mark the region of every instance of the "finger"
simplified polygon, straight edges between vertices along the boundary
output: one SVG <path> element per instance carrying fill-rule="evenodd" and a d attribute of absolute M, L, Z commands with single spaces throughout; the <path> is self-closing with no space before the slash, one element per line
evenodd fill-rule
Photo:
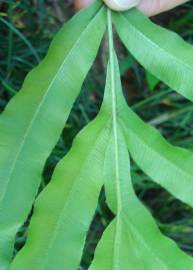
<path fill-rule="evenodd" d="M 144 13 L 149 16 L 152 16 L 157 14 L 171 9 L 175 7 L 188 1 L 189 0 L 141 0 L 140 4 L 138 6 L 140 10 Z"/>
<path fill-rule="evenodd" d="M 139 6 L 137 7 L 144 13 L 149 16 L 152 16 L 162 12 L 166 11 L 175 7 L 188 1 L 188 0 L 139 0 L 104 0 L 105 3 L 111 8 L 115 10 L 126 10 L 135 6 Z M 78 10 L 86 6 L 94 1 L 95 0 L 75 0 L 74 3 L 76 9 Z"/>
<path fill-rule="evenodd" d="M 103 0 L 106 4 L 109 7 L 113 10 L 120 11 L 124 11 L 136 6 L 140 3 L 140 0 Z"/>
<path fill-rule="evenodd" d="M 75 9 L 78 10 L 85 7 L 86 6 L 92 3 L 94 0 L 75 0 L 74 3 Z"/>

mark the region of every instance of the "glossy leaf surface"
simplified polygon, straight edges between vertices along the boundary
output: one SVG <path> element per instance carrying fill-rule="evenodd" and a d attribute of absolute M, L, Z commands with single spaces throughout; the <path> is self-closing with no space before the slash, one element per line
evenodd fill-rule
<path fill-rule="evenodd" d="M 37 200 L 29 231 L 29 236 L 26 245 L 13 262 L 11 266 L 11 270 L 22 269 L 36 270 L 69 269 L 78 269 L 84 245 L 85 238 L 97 205 L 99 195 L 102 185 L 102 177 L 104 157 L 108 136 L 108 130 L 106 127 L 106 119 L 102 117 L 97 119 L 82 131 L 75 140 L 71 150 L 64 160 L 60 162 L 55 171 L 51 182 L 40 195 Z"/>
<path fill-rule="evenodd" d="M 181 251 L 174 242 L 162 235 L 150 214 L 137 198 L 133 189 L 130 174 L 130 163 L 128 153 L 126 149 L 126 143 L 122 128 L 118 121 L 113 125 L 112 134 L 107 148 L 104 166 L 105 177 L 104 178 L 107 203 L 116 216 L 104 233 L 98 245 L 92 265 L 89 270 L 131 270 L 135 269 L 142 270 L 170 270 L 193 269 L 193 259 Z M 110 63 L 112 73 L 110 86 L 121 95 L 121 86 L 120 81 L 116 79 L 119 76 L 116 58 L 113 58 L 111 52 Z M 121 112 L 121 116 L 126 109 L 124 102 L 121 107 L 125 109 Z M 117 120 L 120 120 L 118 114 Z"/>
<path fill-rule="evenodd" d="M 119 270 L 131 270 L 135 269 L 142 270 L 152 270 L 156 269 L 161 270 L 172 270 L 193 269 L 193 259 L 181 251 L 174 242 L 161 234 L 149 212 L 147 210 L 137 198 L 133 190 L 131 180 L 129 173 L 129 162 L 128 153 L 124 150 L 125 146 L 123 142 L 120 146 L 119 156 L 120 176 L 119 180 L 120 186 L 119 190 L 123 190 L 120 194 L 122 205 L 124 205 L 117 214 L 116 218 L 112 222 L 105 231 L 98 245 L 93 262 L 89 270 L 110 270 L 114 269 Z M 116 181 L 115 179 L 109 177 L 109 183 L 106 184 L 106 191 L 110 193 L 112 183 L 112 179 Z M 111 156 L 111 169 L 113 169 L 112 150 L 109 154 L 109 159 Z M 121 185 L 125 187 L 125 190 L 121 189 Z M 110 177 L 113 173 L 111 171 Z"/>
<path fill-rule="evenodd" d="M 132 157 L 144 172 L 148 175 L 156 182 L 166 189 L 172 194 L 179 199 L 193 207 L 193 198 L 192 194 L 193 190 L 193 153 L 189 151 L 179 147 L 174 146 L 168 143 L 161 135 L 157 130 L 142 121 L 132 110 L 128 108 L 122 115 L 125 137 L 126 135 L 127 145 Z"/>
<path fill-rule="evenodd" d="M 54 174 L 50 183 L 40 195 L 37 200 L 29 231 L 29 235 L 27 243 L 23 249 L 16 257 L 11 266 L 11 270 L 24 269 L 34 269 L 34 265 L 37 270 L 50 270 L 57 266 L 57 270 L 65 268 L 71 270 L 78 269 L 86 236 L 88 230 L 97 205 L 99 194 L 103 185 L 104 163 L 105 155 L 112 126 L 112 117 L 111 113 L 112 105 L 112 94 L 111 94 L 109 81 L 107 78 L 106 90 L 102 107 L 97 118 L 86 127 L 76 138 L 70 151 L 59 164 L 56 168 Z M 108 77 L 110 76 L 108 69 Z"/>
<path fill-rule="evenodd" d="M 142 270 L 172 270 L 193 269 L 193 259 L 181 251 L 174 242 L 161 234 L 149 212 L 147 210 L 137 198 L 133 190 L 129 173 L 129 161 L 128 154 L 123 148 L 119 150 L 120 172 L 120 185 L 125 187 L 129 192 L 129 198 L 127 192 L 121 192 L 121 199 L 124 204 L 124 208 L 120 209 L 120 212 L 117 212 L 117 216 L 107 228 L 102 237 L 95 252 L 95 257 L 89 270 L 110 270 L 114 269 L 119 270 L 131 270 L 135 269 Z M 106 190 L 111 187 L 106 184 Z M 112 164 L 111 168 L 113 168 L 113 161 L 111 157 Z"/>
<path fill-rule="evenodd" d="M 7 269 L 8 263 L 12 255 L 14 239 L 18 229 L 24 222 L 30 210 L 41 180 L 41 174 L 46 160 L 57 141 L 66 121 L 71 109 L 89 69 L 94 60 L 100 44 L 106 25 L 105 13 L 105 8 L 101 6 L 101 2 L 97 1 L 95 4 L 78 14 L 59 31 L 50 47 L 48 55 L 39 66 L 32 71 L 27 77 L 21 90 L 10 102 L 3 113 L 0 118 L 0 142 L 1 140 L 0 172 L 0 269 Z M 22 196 L 20 193 L 22 188 Z"/>
<path fill-rule="evenodd" d="M 125 13 L 114 13 L 114 20 L 117 32 L 126 47 L 131 53 L 142 65 L 144 67 L 156 77 L 181 94 L 185 97 L 193 101 L 193 93 L 192 89 L 193 81 L 193 46 L 184 41 L 184 40 L 175 33 L 161 27 L 155 24 L 148 18 L 135 8 Z"/>
<path fill-rule="evenodd" d="M 122 94 L 118 61 L 114 50 L 111 11 L 108 9 L 109 61 L 104 99 L 99 115 L 77 136 L 70 151 L 57 166 L 50 183 L 37 199 L 29 230 L 27 243 L 14 259 L 10 269 L 15 270 L 27 269 L 32 270 L 51 270 L 56 269 L 77 270 L 80 262 L 86 236 L 95 211 L 102 186 L 104 185 L 108 207 L 115 213 L 115 218 L 104 233 L 98 247 L 90 270 L 180 270 L 184 269 L 193 270 L 193 259 L 180 250 L 174 242 L 162 235 L 150 213 L 137 198 L 133 189 L 130 173 L 130 162 L 128 148 L 131 155 L 140 167 L 155 181 L 160 184 L 179 199 L 193 206 L 192 194 L 193 186 L 193 154 L 186 150 L 172 146 L 154 129 L 143 122 L 127 105 Z M 4 247 L 4 242 L 12 238 L 31 206 L 36 193 L 43 165 L 59 135 L 82 83 L 94 59 L 106 25 L 106 9 L 97 1 L 94 5 L 82 12 L 68 23 L 60 32 L 50 50 L 56 56 L 63 52 L 63 57 L 53 58 L 48 56 L 44 62 L 27 79 L 24 88 L 10 104 L 2 116 L 5 127 L 9 127 L 8 114 L 12 115 L 18 108 L 18 112 L 15 122 L 24 122 L 18 131 L 18 140 L 14 141 L 13 148 L 17 150 L 15 156 L 5 155 L 2 160 L 13 162 L 9 173 L 6 179 L 11 181 L 3 183 L 4 190 L 0 217 L 6 216 L 6 211 L 10 210 L 8 217 L 0 228 L 4 234 L 0 235 L 0 248 Z M 153 24 L 138 11 L 134 9 L 124 14 L 114 13 L 114 21 L 121 37 L 133 55 L 152 73 L 188 98 L 192 99 L 190 88 L 191 80 L 192 60 L 188 58 L 187 50 L 191 53 L 192 48 L 176 35 Z M 46 78 L 39 85 L 50 85 L 46 88 L 37 86 L 39 94 L 32 99 L 30 95 L 32 88 L 26 86 L 36 79 L 36 72 Z M 26 191 L 24 198 L 20 198 L 14 191 L 16 184 L 23 186 Z M 19 100 L 30 107 L 28 111 L 20 121 L 21 113 Z M 9 240 L 3 255 L 2 265 L 6 270 L 6 257 L 11 247 Z M 50 61 L 55 68 L 56 76 L 50 78 Z M 15 203 L 16 211 L 13 215 L 10 202 Z M 63 37 L 67 35 L 68 40 L 63 49 Z M 169 44 L 162 43 L 163 36 L 168 39 Z M 27 175 L 33 186 L 24 181 Z M 42 141 L 38 137 L 40 131 L 44 137 Z M 74 33 L 72 39 L 69 38 L 70 33 Z M 155 30 L 162 36 L 160 39 Z M 55 44 L 60 44 L 59 49 Z M 50 111 L 52 116 L 48 118 Z"/>
<path fill-rule="evenodd" d="M 186 97 L 193 100 L 193 93 L 192 89 L 193 81 L 193 46 L 185 42 L 176 34 L 158 26 L 153 23 L 140 12 L 135 9 L 122 14 L 114 13 L 114 19 L 116 28 L 123 42 L 128 49 L 144 67 L 148 69 L 153 74 Z M 125 134 L 129 150 L 133 158 L 145 173 L 175 196 L 189 205 L 193 206 L 193 199 L 192 195 L 193 189 L 193 154 L 190 152 L 181 148 L 173 146 L 166 141 L 157 131 L 146 124 L 129 108 L 122 115 L 124 123 Z"/>

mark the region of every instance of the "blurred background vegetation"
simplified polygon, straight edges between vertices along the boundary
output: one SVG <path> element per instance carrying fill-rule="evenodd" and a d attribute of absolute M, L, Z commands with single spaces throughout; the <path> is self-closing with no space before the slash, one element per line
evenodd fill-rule
<path fill-rule="evenodd" d="M 7 103 L 19 90 L 26 75 L 32 68 L 36 66 L 45 55 L 51 40 L 56 32 L 75 12 L 72 0 L 0 0 L 0 112 L 4 109 Z M 120 60 L 123 88 L 129 104 L 143 119 L 154 126 L 172 143 L 193 150 L 193 104 L 174 92 L 147 72 L 129 55 L 116 36 L 116 45 Z M 132 175 L 137 195 L 151 211 L 163 233 L 174 239 L 185 252 L 193 255 L 193 210 L 173 197 L 159 186 L 155 184 L 132 162 Z M 102 101 L 105 77 L 105 70 L 107 58 L 107 43 L 105 37 L 98 56 L 83 86 L 82 91 L 73 109 L 66 126 L 57 145 L 49 158 L 45 167 L 40 191 L 49 181 L 54 168 L 58 161 L 66 154 L 70 147 L 73 139 L 79 130 L 95 117 Z M 176 32 L 189 42 L 193 43 L 193 4 L 192 1 L 171 11 L 153 18 L 155 22 Z M 105 203 L 105 195 L 102 190 L 97 210 L 88 235 L 80 269 L 86 269 L 93 257 L 93 252 L 102 233 L 113 217 Z M 15 254 L 22 247 L 25 242 L 30 216 L 16 237 Z"/>

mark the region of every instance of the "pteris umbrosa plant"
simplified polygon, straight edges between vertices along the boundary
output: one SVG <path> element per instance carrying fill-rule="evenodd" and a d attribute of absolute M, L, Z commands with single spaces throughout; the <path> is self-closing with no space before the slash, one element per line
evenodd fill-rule
<path fill-rule="evenodd" d="M 98 245 L 90 270 L 193 270 L 193 259 L 180 250 L 174 242 L 161 234 L 152 216 L 135 195 L 130 174 L 130 155 L 145 173 L 177 198 L 193 207 L 193 154 L 187 150 L 173 146 L 164 139 L 159 132 L 142 121 L 127 105 L 122 92 L 118 62 L 113 43 L 113 22 L 122 41 L 131 54 L 152 74 L 185 97 L 193 101 L 193 47 L 175 34 L 154 24 L 135 8 L 124 13 L 116 13 L 109 10 L 98 0 L 92 5 L 79 13 L 63 26 L 52 42 L 48 54 L 41 64 L 29 73 L 20 91 L 9 103 L 0 118 L 0 265 L 0 270 L 77 270 L 80 262 L 87 233 L 97 206 L 99 195 L 103 185 L 105 189 L 107 204 L 115 215 L 114 219 L 105 231 Z M 99 113 L 95 120 L 85 127 L 75 139 L 71 150 L 57 165 L 49 184 L 40 194 L 36 200 L 35 199 L 41 179 L 43 167 L 58 139 L 81 88 L 83 82 L 94 60 L 107 25 L 108 30 L 109 58 L 104 99 Z M 35 205 L 30 225 L 26 244 L 12 261 L 14 243 L 17 232 L 27 217 L 35 200 Z"/>

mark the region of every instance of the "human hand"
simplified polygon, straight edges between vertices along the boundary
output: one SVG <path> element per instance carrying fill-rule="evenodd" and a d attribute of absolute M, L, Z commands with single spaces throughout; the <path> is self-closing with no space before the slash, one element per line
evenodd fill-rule
<path fill-rule="evenodd" d="M 166 11 L 175 7 L 188 1 L 189 0 L 104 0 L 105 3 L 111 8 L 115 10 L 126 10 L 135 6 L 136 6 L 144 13 L 149 16 L 152 16 L 162 12 Z M 93 2 L 93 0 L 74 0 L 76 9 L 80 9 Z"/>

